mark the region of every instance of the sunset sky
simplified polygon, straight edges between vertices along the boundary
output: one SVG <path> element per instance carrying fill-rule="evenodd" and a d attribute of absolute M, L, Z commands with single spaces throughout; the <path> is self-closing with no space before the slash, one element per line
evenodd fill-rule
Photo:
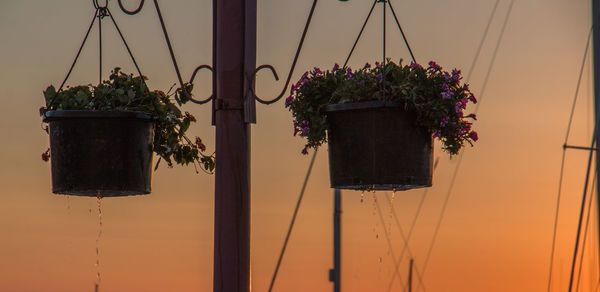
<path fill-rule="evenodd" d="M 481 103 L 475 128 L 481 138 L 473 148 L 467 148 L 425 271 L 425 262 L 458 159 L 448 157 L 436 143 L 434 157 L 440 157 L 432 189 L 398 192 L 390 204 L 391 192 L 364 193 L 343 190 L 342 289 L 346 292 L 404 290 L 410 257 L 414 258 L 417 277 L 414 291 L 454 292 L 546 291 L 562 146 L 591 21 L 590 0 L 516 0 L 484 94 L 482 88 L 511 0 L 501 0 L 469 84 Z M 39 158 L 48 145 L 48 136 L 41 130 L 38 109 L 43 103 L 42 92 L 49 84 L 60 85 L 78 49 L 94 11 L 92 1 L 62 0 L 47 1 L 0 0 L 0 100 L 2 104 L 0 162 L 0 291 L 23 292 L 39 291 L 58 292 L 92 291 L 96 277 L 96 237 L 98 233 L 98 210 L 95 198 L 52 195 L 50 165 Z M 214 176 L 195 173 L 193 167 L 167 168 L 164 164 L 153 174 L 152 195 L 102 199 L 103 233 L 100 242 L 101 291 L 212 291 Z M 311 156 L 300 155 L 304 141 L 293 135 L 291 115 L 281 101 L 271 106 L 257 105 L 257 124 L 252 126 L 252 291 L 267 291 Z M 496 0 L 391 0 L 419 63 L 434 60 L 447 69 L 458 68 L 467 74 Z M 327 270 L 333 267 L 332 232 L 333 190 L 329 188 L 327 149 L 323 147 L 319 152 L 274 291 L 331 291 Z M 328 68 L 343 63 L 372 3 L 365 0 L 320 0 L 292 81 L 314 66 Z M 282 78 L 288 73 L 312 0 L 258 0 L 257 64 L 273 64 Z M 185 81 L 197 65 L 212 63 L 212 0 L 173 0 L 159 2 Z M 148 1 L 140 14 L 130 17 L 121 12 L 116 0 L 108 2 L 151 88 L 166 90 L 177 80 L 152 2 Z M 554 268 L 552 291 L 566 291 L 588 152 L 570 149 L 567 153 Z M 589 147 L 593 125 L 591 58 L 587 58 L 569 144 Z M 349 64 L 353 68 L 381 60 L 381 10 L 378 6 Z M 98 33 L 94 30 L 68 83 L 74 85 L 98 82 Z M 104 79 L 115 65 L 130 73 L 135 69 L 108 20 L 104 19 Z M 580 291 L 592 291 L 598 279 L 598 248 L 597 215 L 594 209 L 587 241 Z M 201 136 L 210 151 L 215 151 L 210 106 L 184 105 L 199 120 L 190 130 L 192 136 Z M 396 62 L 410 57 L 390 14 L 388 18 L 388 55 Z M 257 94 L 266 98 L 277 95 L 284 83 L 275 81 L 265 71 L 257 79 Z M 404 252 L 399 265 L 399 277 L 394 276 L 395 261 L 404 247 L 399 226 L 407 234 L 424 194 L 424 204 L 409 243 L 410 252 Z M 211 74 L 203 70 L 194 81 L 196 97 L 211 95 Z M 134 9 L 139 1 L 126 0 L 126 6 Z"/>

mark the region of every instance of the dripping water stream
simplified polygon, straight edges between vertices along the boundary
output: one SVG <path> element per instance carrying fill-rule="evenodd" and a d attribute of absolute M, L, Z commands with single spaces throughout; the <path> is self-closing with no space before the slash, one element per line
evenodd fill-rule
<path fill-rule="evenodd" d="M 102 233 L 102 218 L 101 199 L 101 195 L 99 191 L 97 194 L 98 222 L 98 232 L 96 240 L 96 260 L 95 264 L 96 272 L 96 281 L 94 286 L 95 288 L 94 292 L 98 292 L 101 280 L 100 267 L 100 265 L 99 258 L 100 260 L 99 251 L 100 246 L 99 246 Z"/>

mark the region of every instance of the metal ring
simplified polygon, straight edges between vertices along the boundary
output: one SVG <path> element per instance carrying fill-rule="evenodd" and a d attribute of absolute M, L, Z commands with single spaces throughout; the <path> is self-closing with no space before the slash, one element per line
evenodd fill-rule
<path fill-rule="evenodd" d="M 108 5 L 108 0 L 105 0 L 105 2 L 104 6 L 101 6 L 98 2 L 100 1 L 98 0 L 93 0 L 94 7 L 97 9 L 106 9 Z"/>

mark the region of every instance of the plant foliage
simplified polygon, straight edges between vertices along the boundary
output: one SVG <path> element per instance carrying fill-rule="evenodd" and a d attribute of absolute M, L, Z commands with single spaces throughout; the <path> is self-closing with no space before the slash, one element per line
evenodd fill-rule
<path fill-rule="evenodd" d="M 189 128 L 191 123 L 196 121 L 195 117 L 187 112 L 182 112 L 179 107 L 189 100 L 183 97 L 182 89 L 177 89 L 174 94 L 168 94 L 158 90 L 150 91 L 147 87 L 145 81 L 147 77 L 124 74 L 117 66 L 111 73 L 109 79 L 96 86 L 90 85 L 70 87 L 57 93 L 55 88 L 51 84 L 44 92 L 46 106 L 40 108 L 39 112 L 42 117 L 47 112 L 53 110 L 84 110 L 113 111 L 136 111 L 148 113 L 155 118 L 155 130 L 153 150 L 160 157 L 156 165 L 156 170 L 161 158 L 165 160 L 170 168 L 175 163 L 186 166 L 190 163 L 201 165 L 205 171 L 212 172 L 215 167 L 214 153 L 210 155 L 204 154 L 206 147 L 198 137 L 193 141 L 186 136 L 186 132 Z M 48 160 L 51 152 L 47 151 L 42 154 L 42 159 Z M 186 88 L 190 93 L 192 88 L 191 84 L 186 84 Z M 176 103 L 170 100 L 173 95 Z M 48 131 L 47 125 L 44 130 Z"/>
<path fill-rule="evenodd" d="M 465 143 L 472 144 L 479 139 L 477 133 L 472 130 L 472 120 L 477 120 L 474 114 L 465 115 L 464 111 L 469 102 L 476 103 L 476 99 L 469 89 L 468 84 L 461 84 L 461 71 L 455 69 L 450 72 L 443 71 L 441 67 L 434 62 L 429 62 L 427 69 L 415 62 L 408 65 L 397 64 L 388 60 L 384 66 L 378 63 L 373 67 L 368 63 L 362 68 L 354 71 L 350 68 L 341 68 L 336 64 L 331 71 L 324 72 L 317 68 L 303 74 L 299 81 L 291 89 L 290 95 L 284 103 L 293 114 L 294 135 L 299 135 L 308 139 L 302 153 L 307 154 L 307 148 L 316 148 L 327 142 L 326 133 L 327 125 L 324 108 L 330 104 L 359 102 L 375 100 L 394 101 L 399 103 L 409 110 L 413 110 L 418 114 L 414 125 L 425 127 L 442 142 L 442 148 L 451 155 L 457 154 Z"/>

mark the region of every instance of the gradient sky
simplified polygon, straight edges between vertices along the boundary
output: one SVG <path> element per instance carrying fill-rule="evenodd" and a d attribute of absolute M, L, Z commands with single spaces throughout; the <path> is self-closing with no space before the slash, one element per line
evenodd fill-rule
<path fill-rule="evenodd" d="M 470 84 L 481 104 L 475 128 L 481 136 L 475 147 L 467 149 L 426 269 L 422 270 L 458 158 L 451 160 L 436 147 L 440 162 L 408 246 L 422 280 L 415 291 L 546 291 L 562 144 L 590 24 L 590 0 L 516 0 L 484 95 L 480 93 L 510 0 L 501 0 Z M 40 128 L 38 112 L 44 87 L 62 82 L 93 14 L 92 1 L 60 0 L 50 1 L 0 0 L 0 98 L 2 102 L 0 168 L 0 290 L 18 292 L 43 291 L 92 291 L 95 278 L 95 244 L 98 227 L 96 199 L 52 195 L 50 181 L 50 165 L 41 161 L 40 155 L 48 146 L 48 137 Z M 100 242 L 101 291 L 210 291 L 212 286 L 213 222 L 213 176 L 198 174 L 190 167 L 165 168 L 164 163 L 154 175 L 152 195 L 102 200 L 104 232 Z M 291 116 L 281 102 L 271 106 L 257 105 L 258 123 L 252 126 L 252 289 L 266 292 L 310 158 L 299 154 L 304 142 L 292 135 Z M 366 193 L 362 203 L 360 192 L 343 191 L 342 279 L 344 292 L 385 291 L 402 291 L 406 279 L 409 253 L 404 253 L 399 270 L 402 279 L 394 278 L 394 255 L 398 258 L 404 246 L 399 228 L 408 231 L 424 193 L 423 189 L 396 193 L 393 203 L 388 202 L 391 192 Z M 435 60 L 447 69 L 469 69 L 495 0 L 394 1 L 394 6 L 419 63 Z M 319 153 L 274 291 L 329 291 L 328 269 L 332 267 L 332 191 L 329 187 L 326 148 Z M 372 2 L 322 0 L 319 4 L 293 79 L 314 66 L 328 68 L 344 60 Z M 282 77 L 289 69 L 310 5 L 310 0 L 261 0 L 258 4 L 258 35 L 257 64 L 273 64 Z M 211 63 L 211 0 L 161 0 L 165 19 L 185 80 L 197 65 Z M 113 0 L 109 4 L 152 88 L 166 90 L 177 80 L 151 2 L 137 16 L 125 16 Z M 572 150 L 567 155 L 552 291 L 565 291 L 587 159 L 586 152 Z M 591 74 L 588 57 L 569 144 L 588 145 L 591 135 Z M 376 10 L 350 63 L 353 68 L 381 59 L 381 10 Z M 98 39 L 93 31 L 68 84 L 97 83 Z M 105 79 L 111 67 L 118 66 L 131 73 L 134 69 L 113 29 L 105 22 Z M 597 223 L 590 227 L 580 291 L 591 291 L 597 277 Z M 189 105 L 184 108 L 197 116 L 199 122 L 189 131 L 203 138 L 211 152 L 214 148 L 214 136 L 209 107 Z M 389 16 L 389 56 L 396 61 L 409 56 Z M 275 96 L 283 85 L 264 72 L 258 75 L 257 92 L 264 97 Z M 195 81 L 196 96 L 210 95 L 210 73 L 202 72 Z M 138 1 L 123 1 L 132 9 Z M 393 219 L 391 207 L 397 215 L 399 227 Z M 393 248 L 387 246 L 386 231 Z M 380 223 L 378 203 L 384 220 Z"/>

